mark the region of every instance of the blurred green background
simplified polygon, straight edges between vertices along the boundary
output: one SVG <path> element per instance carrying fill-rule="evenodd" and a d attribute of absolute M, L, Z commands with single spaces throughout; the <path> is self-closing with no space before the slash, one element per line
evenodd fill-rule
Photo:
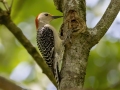
<path fill-rule="evenodd" d="M 85 83 L 84 87 L 89 89 L 91 90 L 95 89 L 96 90 L 103 90 L 101 89 L 110 90 L 119 90 L 120 88 L 120 30 L 120 13 L 106 34 L 97 45 L 94 46 L 91 50 L 88 62 Z M 15 81 L 18 83 L 22 84 L 32 90 L 56 90 L 55 88 L 46 76 L 42 72 L 42 71 L 27 52 L 24 48 L 13 35 L 4 25 L 0 25 L 0 75 L 6 76 Z M 52 0 L 14 0 L 11 16 L 13 21 L 15 22 L 18 27 L 20 27 L 25 36 L 29 39 L 32 44 L 37 48 L 36 39 L 36 29 L 34 21 L 36 16 L 40 13 L 43 12 L 48 12 L 54 15 L 62 15 L 62 13 L 56 10 L 56 8 Z M 95 26 L 100 19 L 108 5 L 110 1 L 111 0 L 86 0 L 87 6 L 87 17 L 86 15 L 87 21 L 87 26 L 91 28 Z M 61 25 L 63 20 L 62 19 L 58 19 L 51 22 L 51 23 L 58 31 Z M 4 8 L 3 6 L 0 2 L 0 8 L 1 6 L 3 10 Z M 6 0 L 10 5 L 11 0 Z"/>

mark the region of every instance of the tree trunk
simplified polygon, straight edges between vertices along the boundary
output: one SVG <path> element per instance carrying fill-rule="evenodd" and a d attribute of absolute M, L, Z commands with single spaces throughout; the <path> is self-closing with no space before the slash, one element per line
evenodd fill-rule
<path fill-rule="evenodd" d="M 86 41 L 89 37 L 89 33 L 87 32 L 86 25 L 86 7 L 85 0 L 62 0 L 61 3 L 63 3 L 62 6 L 61 11 L 63 12 L 64 16 L 64 22 L 61 28 L 61 33 L 60 31 L 61 38 L 65 40 L 65 50 L 63 59 L 63 63 L 61 73 L 61 82 L 60 86 L 61 90 L 68 90 L 72 88 L 74 90 L 79 90 L 83 87 L 85 75 L 86 73 L 87 60 L 88 60 L 89 53 L 91 46 L 88 41 Z"/>
<path fill-rule="evenodd" d="M 65 50 L 63 58 L 63 63 L 61 71 L 61 77 L 60 90 L 80 90 L 83 88 L 86 72 L 87 63 L 90 50 L 94 45 L 98 43 L 98 42 L 104 35 L 108 29 L 111 25 L 114 20 L 120 9 L 120 0 L 111 0 L 111 2 L 105 13 L 99 23 L 92 29 L 88 29 L 86 26 L 86 7 L 85 0 L 54 0 L 54 2 L 56 6 L 59 11 L 63 12 L 64 18 L 63 23 L 61 27 L 60 32 L 61 39 L 65 40 Z M 113 16 L 112 17 L 112 18 L 109 17 Z M 105 22 L 106 20 L 106 24 Z M 115 10 L 117 11 L 114 11 Z"/>

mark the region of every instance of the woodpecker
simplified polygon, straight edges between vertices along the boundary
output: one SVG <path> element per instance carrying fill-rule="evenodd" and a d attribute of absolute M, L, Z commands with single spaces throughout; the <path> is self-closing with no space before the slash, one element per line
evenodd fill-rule
<path fill-rule="evenodd" d="M 59 67 L 58 65 L 58 61 L 54 58 L 59 55 L 59 53 L 62 41 L 59 36 L 59 35 L 53 26 L 50 25 L 50 22 L 54 19 L 60 18 L 64 16 L 54 16 L 46 12 L 42 12 L 44 13 L 41 13 L 37 16 L 35 20 L 37 32 L 37 44 L 40 51 L 47 64 L 50 68 L 56 80 L 57 84 L 59 84 L 60 80 L 59 70 L 58 67 Z"/>

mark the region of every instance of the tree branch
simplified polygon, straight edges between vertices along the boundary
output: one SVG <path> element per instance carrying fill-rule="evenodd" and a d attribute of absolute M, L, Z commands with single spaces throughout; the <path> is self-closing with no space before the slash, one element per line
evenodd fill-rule
<path fill-rule="evenodd" d="M 52 81 L 55 86 L 57 86 L 56 82 L 52 73 L 46 63 L 37 51 L 35 47 L 33 47 L 33 46 L 30 42 L 24 35 L 21 30 L 21 29 L 16 26 L 11 19 L 9 14 L 5 11 L 3 11 L 0 7 L 0 24 L 4 24 L 11 32 L 18 40 L 24 47 L 33 58 L 36 62 L 42 69 L 44 74 L 46 74 L 51 81 Z"/>
<path fill-rule="evenodd" d="M 1 76 L 0 77 L 0 90 L 28 90 L 30 89 L 26 89 L 21 87 L 17 85 L 13 82 L 12 81 L 5 78 Z"/>
<path fill-rule="evenodd" d="M 69 39 L 65 45 L 65 50 L 63 59 L 63 63 L 61 71 L 61 79 L 62 77 L 60 84 L 60 90 L 70 90 L 70 88 L 81 90 L 84 84 L 84 82 L 86 71 L 87 62 L 89 54 L 91 47 L 93 47 L 104 35 L 113 22 L 118 13 L 120 9 L 120 0 L 111 0 L 111 2 L 108 7 L 105 13 L 102 18 L 94 28 L 86 30 L 86 9 L 85 0 L 54 0 L 54 2 L 58 10 L 62 11 L 64 16 L 64 20 L 62 25 L 60 34 L 63 40 L 65 37 L 66 36 L 69 34 L 66 33 L 71 32 L 73 33 L 71 35 L 70 33 L 68 37 Z M 75 33 L 76 31 L 78 33 Z M 73 35 L 74 32 L 75 34 Z"/>
<path fill-rule="evenodd" d="M 109 28 L 115 19 L 120 10 L 120 0 L 111 0 L 111 1 L 109 5 L 101 19 L 98 23 L 93 29 L 94 34 L 95 38 L 94 36 L 94 41 L 96 41 L 96 43 L 102 38 Z"/>
<path fill-rule="evenodd" d="M 62 26 L 61 27 L 60 34 L 62 39 L 65 40 L 65 48 L 64 52 L 63 61 L 61 72 L 61 79 L 60 86 L 60 90 L 82 90 L 83 84 L 84 86 L 84 82 L 86 71 L 87 61 L 90 49 L 90 45 L 89 47 L 87 42 L 88 41 L 86 41 L 88 37 L 84 36 L 86 35 L 86 7 L 85 0 L 54 0 L 54 2 L 57 8 L 58 9 L 63 12 L 64 17 Z M 66 37 L 67 35 L 67 39 L 66 41 Z"/>

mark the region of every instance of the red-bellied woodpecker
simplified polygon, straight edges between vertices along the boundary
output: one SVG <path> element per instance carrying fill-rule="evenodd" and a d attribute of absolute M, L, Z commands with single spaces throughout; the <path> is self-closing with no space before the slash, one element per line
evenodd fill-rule
<path fill-rule="evenodd" d="M 59 53 L 60 49 L 60 44 L 61 46 L 62 41 L 59 36 L 57 32 L 54 27 L 53 27 L 49 24 L 51 20 L 52 21 L 54 19 L 56 19 L 61 17 L 63 16 L 53 16 L 50 14 L 46 12 L 42 13 L 41 13 L 36 17 L 35 21 L 37 30 L 37 44 L 40 51 L 43 57 L 53 73 L 54 76 L 56 80 L 56 81 L 58 85 L 60 80 L 58 66 L 58 62 L 59 61 L 55 60 L 56 55 L 57 56 L 56 54 Z"/>

